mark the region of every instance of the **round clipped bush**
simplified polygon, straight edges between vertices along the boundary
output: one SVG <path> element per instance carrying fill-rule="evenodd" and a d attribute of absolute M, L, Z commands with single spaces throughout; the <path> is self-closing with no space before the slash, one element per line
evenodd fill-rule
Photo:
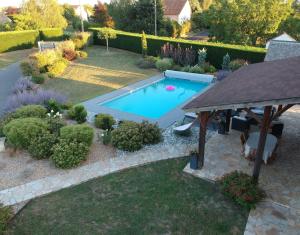
<path fill-rule="evenodd" d="M 164 71 L 172 68 L 173 64 L 173 60 L 169 58 L 165 58 L 157 60 L 156 64 L 155 62 L 156 68 L 160 71 Z"/>
<path fill-rule="evenodd" d="M 61 138 L 60 142 L 53 147 L 53 153 L 51 157 L 56 167 L 63 168 L 70 168 L 78 166 L 82 161 L 86 160 L 89 151 L 89 147 L 84 143 L 80 143 L 76 141 L 70 142 L 68 140 L 62 139 Z"/>
<path fill-rule="evenodd" d="M 127 151 L 132 151 L 130 152 L 136 151 L 142 148 L 143 144 L 143 138 L 140 132 L 140 127 L 138 123 L 125 121 L 119 127 L 112 131 L 111 135 L 111 139 L 113 146 L 119 149 Z"/>
<path fill-rule="evenodd" d="M 77 54 L 75 50 L 68 49 L 64 49 L 63 52 L 63 57 L 69 61 L 72 61 L 76 59 L 77 58 Z"/>
<path fill-rule="evenodd" d="M 5 135 L 9 145 L 15 148 L 20 149 L 27 149 L 30 144 L 31 140 L 36 137 L 43 134 L 48 131 L 47 129 L 48 127 L 45 121 L 39 118 L 18 118 L 20 119 L 15 119 L 11 121 L 6 125 L 5 125 L 3 130 L 4 134 Z"/>
<path fill-rule="evenodd" d="M 107 114 L 98 114 L 95 118 L 95 126 L 98 128 L 105 130 L 111 130 L 113 125 L 116 123 L 114 119 L 111 115 Z"/>
<path fill-rule="evenodd" d="M 4 137 L 4 132 L 3 134 L 4 126 L 7 124 L 12 120 L 14 119 L 13 114 L 14 113 L 11 113 L 7 114 L 4 116 L 0 118 L 0 137 Z"/>
<path fill-rule="evenodd" d="M 48 158 L 53 154 L 53 150 L 52 149 L 57 140 L 55 135 L 52 134 L 48 132 L 46 132 L 41 135 L 39 135 L 31 139 L 30 144 L 28 148 L 28 152 L 32 155 L 31 156 L 37 159 L 44 159 Z"/>
<path fill-rule="evenodd" d="M 67 60 L 63 59 L 61 59 L 57 61 L 47 67 L 47 69 L 50 75 L 50 77 L 56 77 L 62 74 L 66 68 L 68 64 Z"/>
<path fill-rule="evenodd" d="M 140 132 L 142 136 L 143 140 L 143 144 L 156 144 L 162 141 L 162 136 L 161 131 L 157 124 L 153 124 L 148 122 L 149 121 L 143 121 L 140 125 Z"/>
<path fill-rule="evenodd" d="M 68 114 L 69 118 L 70 118 L 77 121 L 79 123 L 84 123 L 86 120 L 87 115 L 87 111 L 86 111 L 84 106 L 82 105 L 75 105 L 77 106 L 73 106 L 68 112 Z"/>
<path fill-rule="evenodd" d="M 81 58 L 87 58 L 88 57 L 88 53 L 85 51 L 76 51 L 77 56 Z"/>
<path fill-rule="evenodd" d="M 34 75 L 31 77 L 31 81 L 37 84 L 43 84 L 45 81 L 45 77 L 41 75 Z"/>
<path fill-rule="evenodd" d="M 60 130 L 60 138 L 70 142 L 74 142 L 76 141 L 80 143 L 84 143 L 88 146 L 91 146 L 93 140 L 94 134 L 93 128 L 89 127 L 91 126 L 80 124 L 82 125 L 71 125 L 63 127 Z"/>
<path fill-rule="evenodd" d="M 252 177 L 244 173 L 236 171 L 230 173 L 223 176 L 219 181 L 222 190 L 224 194 L 243 207 L 249 209 L 249 210 L 256 207 L 254 206 L 265 197 L 265 193 L 258 186 L 255 182 L 254 182 Z"/>
<path fill-rule="evenodd" d="M 23 106 L 17 109 L 13 115 L 14 118 L 22 118 L 31 117 L 44 118 L 46 117 L 47 109 L 40 105 L 25 105 L 27 106 Z"/>

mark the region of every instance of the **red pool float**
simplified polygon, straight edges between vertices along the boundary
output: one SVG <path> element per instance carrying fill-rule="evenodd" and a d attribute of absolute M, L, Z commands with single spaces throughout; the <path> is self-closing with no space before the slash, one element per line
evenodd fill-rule
<path fill-rule="evenodd" d="M 167 92 L 168 91 L 172 91 L 175 90 L 175 86 L 169 85 L 167 86 L 166 87 Z"/>

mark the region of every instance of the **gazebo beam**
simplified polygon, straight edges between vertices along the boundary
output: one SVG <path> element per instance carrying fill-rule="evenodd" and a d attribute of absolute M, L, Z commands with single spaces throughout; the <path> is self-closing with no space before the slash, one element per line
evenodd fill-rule
<path fill-rule="evenodd" d="M 272 120 L 274 120 L 279 117 L 290 108 L 295 104 L 289 104 L 283 107 L 284 106 L 282 106 L 278 108 L 278 110 L 273 117 Z"/>
<path fill-rule="evenodd" d="M 209 116 L 210 112 L 200 112 L 202 113 L 198 114 L 198 117 L 200 121 L 199 141 L 198 150 L 198 169 L 200 169 L 203 167 L 204 163 L 205 146 L 206 138 L 206 133 L 207 125 L 209 118 Z"/>
<path fill-rule="evenodd" d="M 269 127 L 271 116 L 272 106 L 266 106 L 264 110 L 264 112 L 261 129 L 260 132 L 259 140 L 257 149 L 256 154 L 253 172 L 253 177 L 254 181 L 258 183 L 258 180 L 261 166 L 262 162 L 265 145 Z"/>

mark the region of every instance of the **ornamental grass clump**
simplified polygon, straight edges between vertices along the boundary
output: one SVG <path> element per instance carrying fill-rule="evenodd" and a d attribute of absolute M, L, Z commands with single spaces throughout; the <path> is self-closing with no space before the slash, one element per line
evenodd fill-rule
<path fill-rule="evenodd" d="M 230 173 L 223 176 L 219 181 L 222 190 L 225 195 L 241 206 L 249 210 L 256 207 L 254 206 L 265 197 L 265 194 L 263 190 L 259 188 L 257 184 L 254 181 L 252 177 L 244 173 L 236 171 Z"/>
<path fill-rule="evenodd" d="M 9 220 L 13 217 L 13 211 L 11 207 L 5 206 L 3 206 L 0 202 L 0 234 L 5 234 L 5 229 L 6 231 Z"/>

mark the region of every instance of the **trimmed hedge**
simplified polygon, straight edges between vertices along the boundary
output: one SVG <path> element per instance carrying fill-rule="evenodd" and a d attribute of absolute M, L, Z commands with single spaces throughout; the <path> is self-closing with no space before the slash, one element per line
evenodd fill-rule
<path fill-rule="evenodd" d="M 205 47 L 207 50 L 207 60 L 213 65 L 220 69 L 223 61 L 223 56 L 229 53 L 232 60 L 237 59 L 243 59 L 248 61 L 252 63 L 263 62 L 266 52 L 264 48 L 253 47 L 247 46 L 218 43 L 198 41 L 194 41 L 181 39 L 176 39 L 172 38 L 147 35 L 148 51 L 148 55 L 157 56 L 160 52 L 161 47 L 166 43 L 174 44 L 175 45 L 180 44 L 181 48 L 186 48 L 193 47 L 197 51 Z M 117 38 L 109 40 L 109 46 L 117 48 L 127 50 L 137 53 L 141 53 L 141 34 L 125 32 L 116 30 Z M 97 34 L 98 28 L 89 28 L 94 34 L 94 44 L 99 45 L 105 45 L 105 41 L 98 39 Z"/>
<path fill-rule="evenodd" d="M 54 41 L 63 40 L 64 36 L 64 34 L 63 29 L 59 28 L 47 28 L 39 31 L 40 35 L 40 40 L 47 41 Z"/>
<path fill-rule="evenodd" d="M 64 40 L 64 34 L 63 29 L 57 28 L 46 28 L 48 29 L 34 30 L 14 31 L 4 32 L 0 32 L 0 53 L 5 52 L 18 50 L 23 49 L 29 49 L 36 45 L 39 40 L 50 41 Z"/>
<path fill-rule="evenodd" d="M 39 32 L 36 30 L 28 30 L 24 31 L 20 31 L 4 32 L 0 32 L 0 53 L 22 49 L 27 49 L 31 48 L 36 44 L 39 39 Z"/>

